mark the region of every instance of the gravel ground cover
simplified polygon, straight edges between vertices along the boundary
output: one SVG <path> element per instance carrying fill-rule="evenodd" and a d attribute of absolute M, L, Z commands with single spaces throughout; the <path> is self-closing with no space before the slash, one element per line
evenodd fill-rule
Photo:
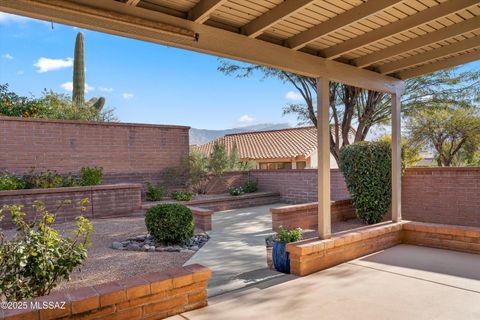
<path fill-rule="evenodd" d="M 74 271 L 71 276 L 71 280 L 62 282 L 53 291 L 61 291 L 66 289 L 83 287 L 94 284 L 99 284 L 117 280 L 143 273 L 155 271 L 161 271 L 175 267 L 181 267 L 194 253 L 194 251 L 176 252 L 155 252 L 127 251 L 115 250 L 111 248 L 112 242 L 116 241 L 120 241 L 129 237 L 147 233 L 143 216 L 130 218 L 95 219 L 91 220 L 95 232 L 92 236 L 92 245 L 88 251 L 88 257 L 81 271 Z M 73 222 L 54 225 L 57 230 L 68 230 L 73 226 Z M 9 230 L 5 233 L 13 234 L 15 230 Z"/>

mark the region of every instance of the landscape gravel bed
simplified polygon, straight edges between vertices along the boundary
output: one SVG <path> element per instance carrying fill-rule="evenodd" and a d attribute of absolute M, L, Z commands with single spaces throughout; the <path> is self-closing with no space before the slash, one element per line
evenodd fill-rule
<path fill-rule="evenodd" d="M 92 245 L 88 251 L 88 257 L 86 262 L 81 271 L 74 271 L 71 276 L 71 280 L 62 282 L 54 291 L 61 291 L 66 289 L 82 287 L 93 284 L 99 284 L 119 280 L 128 277 L 149 272 L 165 270 L 176 267 L 180 267 L 191 258 L 195 251 L 190 250 L 186 250 L 178 252 L 171 252 L 165 251 L 152 253 L 143 251 L 125 251 L 111 249 L 112 241 L 121 241 L 138 235 L 147 233 L 143 216 L 130 218 L 94 219 L 92 222 L 95 232 L 92 236 Z M 71 228 L 71 223 L 56 224 L 56 228 L 60 230 Z"/>

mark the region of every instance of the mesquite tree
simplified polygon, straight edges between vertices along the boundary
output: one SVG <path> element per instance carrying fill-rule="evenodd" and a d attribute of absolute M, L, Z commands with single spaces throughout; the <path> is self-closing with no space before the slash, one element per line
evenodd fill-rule
<path fill-rule="evenodd" d="M 372 127 L 376 125 L 389 124 L 391 113 L 391 98 L 389 94 L 368 90 L 334 82 L 330 82 L 330 120 L 332 127 L 330 134 L 330 152 L 339 163 L 339 151 L 342 146 L 365 140 Z M 439 102 L 448 103 L 454 102 L 458 105 L 470 104 L 472 99 L 478 99 L 480 91 L 480 71 L 459 71 L 458 67 L 407 80 L 405 93 L 402 98 L 402 112 L 407 116 L 411 116 L 411 111 L 426 104 Z M 293 85 L 303 98 L 302 103 L 286 105 L 283 110 L 283 114 L 295 114 L 301 124 L 317 125 L 316 100 L 316 79 L 301 76 L 296 74 L 258 65 L 238 64 L 225 60 L 220 60 L 219 70 L 225 74 L 242 78 L 251 76 L 256 72 L 260 73 L 263 78 L 277 78 L 283 82 Z M 353 142 L 348 136 L 354 132 Z"/>

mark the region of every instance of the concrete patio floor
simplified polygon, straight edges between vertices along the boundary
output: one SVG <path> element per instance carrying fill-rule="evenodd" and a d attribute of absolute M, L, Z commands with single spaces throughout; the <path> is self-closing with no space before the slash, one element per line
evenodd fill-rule
<path fill-rule="evenodd" d="M 368 319 L 480 319 L 480 255 L 407 245 L 399 245 L 302 278 L 285 278 L 283 283 L 279 283 L 278 279 L 272 280 L 270 285 L 266 282 L 242 292 L 234 292 L 211 299 L 208 307 L 183 314 L 170 319 L 210 320 L 215 319 L 300 319 L 353 319 L 357 320 Z"/>
<path fill-rule="evenodd" d="M 208 286 L 208 295 L 211 297 L 269 280 L 288 277 L 284 274 L 268 269 L 266 253 L 265 238 L 273 233 L 270 208 L 286 206 L 282 203 L 281 203 L 215 212 L 212 221 L 212 231 L 208 233 L 212 238 L 196 254 L 187 261 L 184 265 L 197 263 L 209 267 L 214 272 Z M 361 223 L 357 219 L 333 224 L 331 229 L 335 232 L 358 227 Z"/>
<path fill-rule="evenodd" d="M 209 296 L 213 296 L 277 277 L 283 277 L 284 274 L 267 269 L 265 237 L 272 234 L 270 208 L 282 206 L 285 204 L 268 205 L 223 211 L 214 213 L 212 230 L 209 234 L 211 238 L 185 265 L 197 263 L 209 267 L 214 272 L 208 288 Z"/>

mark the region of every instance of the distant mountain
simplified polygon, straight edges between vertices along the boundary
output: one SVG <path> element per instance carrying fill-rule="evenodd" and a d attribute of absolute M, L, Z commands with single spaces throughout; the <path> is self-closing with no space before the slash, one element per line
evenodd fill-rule
<path fill-rule="evenodd" d="M 292 127 L 288 123 L 272 124 L 260 124 L 242 127 L 223 130 L 215 130 L 201 129 L 191 128 L 189 133 L 190 137 L 190 145 L 200 145 L 206 143 L 224 135 L 237 133 L 257 131 L 272 130 L 283 129 Z"/>

